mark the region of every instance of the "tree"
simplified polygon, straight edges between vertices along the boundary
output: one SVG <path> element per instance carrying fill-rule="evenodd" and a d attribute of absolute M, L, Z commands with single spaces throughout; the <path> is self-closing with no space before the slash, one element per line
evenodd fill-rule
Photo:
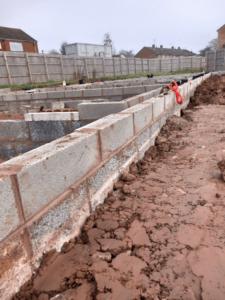
<path fill-rule="evenodd" d="M 121 54 L 125 56 L 127 58 L 133 58 L 134 57 L 134 53 L 132 52 L 135 50 L 128 50 L 128 51 L 121 49 L 119 52 L 119 54 Z"/>
<path fill-rule="evenodd" d="M 110 33 L 105 33 L 104 37 L 103 42 L 105 46 L 109 46 L 111 47 L 112 55 L 115 55 L 116 54 L 116 50 L 114 46 L 114 43 L 111 38 Z"/>
<path fill-rule="evenodd" d="M 57 50 L 53 49 L 49 51 L 48 54 L 60 55 L 60 54 Z"/>
<path fill-rule="evenodd" d="M 199 49 L 199 54 L 202 56 L 206 56 L 206 52 L 209 51 L 215 51 L 217 48 L 217 38 L 216 38 L 212 40 L 211 40 L 206 47 L 200 50 Z"/>
<path fill-rule="evenodd" d="M 69 44 L 65 41 L 64 40 L 61 44 L 60 49 L 59 50 L 62 55 L 66 55 L 65 46 Z"/>

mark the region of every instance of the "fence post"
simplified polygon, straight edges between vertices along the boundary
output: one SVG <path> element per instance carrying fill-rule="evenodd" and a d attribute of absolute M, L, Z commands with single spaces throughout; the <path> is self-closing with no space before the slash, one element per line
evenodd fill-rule
<path fill-rule="evenodd" d="M 113 58 L 113 66 L 114 72 L 114 76 L 116 76 L 116 72 L 115 63 L 115 58 Z"/>
<path fill-rule="evenodd" d="M 171 72 L 173 72 L 173 60 L 171 56 Z"/>
<path fill-rule="evenodd" d="M 84 63 L 87 77 L 87 79 L 89 79 L 88 68 L 87 67 L 86 56 L 84 59 Z"/>
<path fill-rule="evenodd" d="M 94 75 L 95 77 L 93 78 L 97 78 L 97 76 L 96 63 L 95 58 L 93 58 L 94 74 L 96 75 Z"/>
<path fill-rule="evenodd" d="M 104 77 L 106 77 L 105 70 L 105 62 L 103 57 L 102 59 L 103 71 Z"/>
<path fill-rule="evenodd" d="M 123 75 L 122 62 L 122 58 L 120 56 L 120 65 L 121 75 Z"/>
<path fill-rule="evenodd" d="M 144 59 L 142 59 L 142 71 L 144 74 Z"/>
<path fill-rule="evenodd" d="M 31 70 L 29 63 L 28 55 L 26 51 L 26 55 L 25 53 L 26 57 L 26 59 L 29 73 L 30 81 L 30 83 L 33 83 L 32 79 Z"/>
<path fill-rule="evenodd" d="M 59 56 L 61 68 L 62 76 L 62 80 L 65 80 L 64 72 L 63 67 L 62 58 L 63 57 Z"/>
<path fill-rule="evenodd" d="M 8 64 L 7 59 L 7 57 L 5 53 L 4 54 L 4 58 L 7 71 L 8 75 L 9 84 L 12 85 L 12 82 L 10 73 Z"/>
<path fill-rule="evenodd" d="M 148 59 L 148 72 L 150 72 L 150 59 Z"/>
<path fill-rule="evenodd" d="M 135 74 L 137 74 L 137 69 L 136 62 L 136 58 L 135 60 Z"/>
<path fill-rule="evenodd" d="M 160 72 L 162 72 L 162 58 L 160 58 Z"/>
<path fill-rule="evenodd" d="M 48 70 L 46 58 L 46 55 L 44 55 L 44 59 L 46 71 L 47 81 L 50 82 L 50 80 Z"/>
<path fill-rule="evenodd" d="M 181 58 L 180 56 L 179 61 L 180 67 L 179 65 L 181 71 L 182 69 L 182 56 Z"/>
<path fill-rule="evenodd" d="M 215 51 L 214 60 L 214 71 L 216 71 L 216 64 L 217 54 L 217 50 Z"/>
<path fill-rule="evenodd" d="M 128 70 L 128 74 L 130 74 L 129 59 L 128 57 L 127 60 L 127 64 Z"/>
<path fill-rule="evenodd" d="M 75 57 L 73 59 L 74 61 L 74 65 L 75 77 L 77 80 L 77 69 Z"/>

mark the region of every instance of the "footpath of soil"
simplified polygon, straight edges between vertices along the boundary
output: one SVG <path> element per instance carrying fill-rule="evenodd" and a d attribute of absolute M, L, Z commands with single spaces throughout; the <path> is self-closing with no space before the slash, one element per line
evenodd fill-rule
<path fill-rule="evenodd" d="M 225 286 L 224 281 L 225 269 L 225 184 L 217 165 L 221 159 L 225 158 L 225 126 L 224 121 L 225 107 L 218 105 L 205 105 L 184 111 L 183 118 L 171 117 L 164 126 L 156 141 L 156 145 L 146 152 L 145 157 L 137 163 L 130 166 L 130 173 L 124 173 L 109 194 L 104 204 L 98 206 L 88 219 L 82 230 L 81 235 L 64 244 L 60 254 L 53 250 L 44 256 L 40 267 L 36 269 L 32 277 L 13 298 L 23 300 L 57 300 L 119 300 L 214 300 L 225 300 Z M 213 79 L 211 84 L 206 83 L 208 90 L 214 83 Z M 201 88 L 205 90 L 204 83 Z"/>

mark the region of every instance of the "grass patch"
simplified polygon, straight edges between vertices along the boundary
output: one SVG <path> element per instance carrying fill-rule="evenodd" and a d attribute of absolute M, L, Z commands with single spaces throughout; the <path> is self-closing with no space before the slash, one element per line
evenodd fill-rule
<path fill-rule="evenodd" d="M 154 76 L 173 75 L 177 74 L 194 73 L 199 73 L 203 71 L 204 70 L 195 70 L 188 69 L 184 70 L 180 70 L 172 72 L 159 72 L 153 73 L 149 72 L 143 73 L 134 74 L 126 75 L 113 76 L 109 77 L 102 77 L 98 78 L 84 79 L 84 82 L 92 82 L 102 80 L 108 81 L 120 79 L 127 79 L 131 78 L 146 77 L 148 73 L 149 74 L 153 74 Z M 6 88 L 17 89 L 21 89 L 28 88 L 32 89 L 39 88 L 48 87 L 60 84 L 62 84 L 62 80 L 60 81 L 54 81 L 50 82 L 36 83 L 30 84 L 30 83 L 19 85 L 6 85 L 0 86 L 0 89 Z M 66 83 L 72 84 L 73 83 L 78 83 L 79 79 L 72 79 L 70 80 L 66 80 Z"/>

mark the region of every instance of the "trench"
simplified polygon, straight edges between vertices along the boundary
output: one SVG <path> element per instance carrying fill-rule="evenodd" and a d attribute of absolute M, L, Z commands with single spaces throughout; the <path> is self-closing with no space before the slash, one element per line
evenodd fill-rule
<path fill-rule="evenodd" d="M 122 299 L 133 300 L 152 300 L 175 299 L 192 300 L 225 299 L 225 289 L 223 281 L 225 273 L 225 214 L 224 210 L 225 188 L 217 163 L 225 157 L 224 88 L 225 77 L 212 77 L 199 86 L 190 101 L 189 107 L 183 112 L 181 118 L 173 116 L 168 119 L 156 140 L 156 145 L 147 150 L 143 159 L 131 164 L 129 173 L 124 173 L 105 199 L 88 218 L 80 234 L 64 244 L 60 252 L 53 250 L 43 256 L 40 267 L 34 270 L 33 275 L 13 298 L 19 300 L 77 299 L 94 300 Z"/>

